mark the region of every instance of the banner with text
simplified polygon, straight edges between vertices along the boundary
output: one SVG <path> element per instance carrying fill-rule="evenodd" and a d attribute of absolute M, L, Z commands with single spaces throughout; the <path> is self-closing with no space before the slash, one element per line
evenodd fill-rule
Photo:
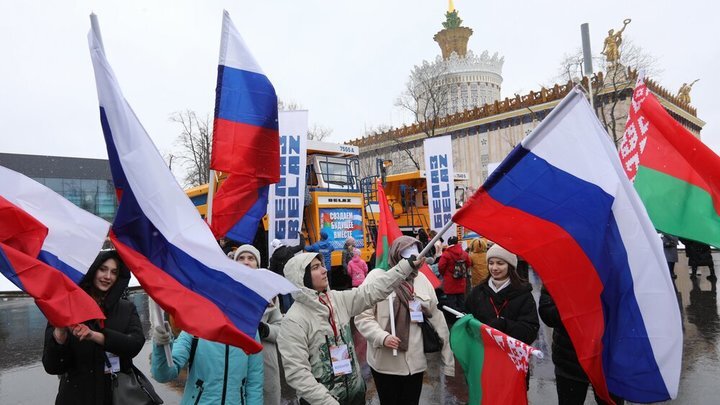
<path fill-rule="evenodd" d="M 320 228 L 328 234 L 328 239 L 335 250 L 343 250 L 345 241 L 349 237 L 353 237 L 356 241 L 355 246 L 358 248 L 364 248 L 363 227 L 362 208 L 319 208 L 320 220 Z"/>
<path fill-rule="evenodd" d="M 428 198 L 428 206 L 430 217 L 430 229 L 438 231 L 450 220 L 455 211 L 454 173 L 453 164 L 453 153 L 450 135 L 446 136 L 424 139 L 425 172 Z M 448 238 L 457 234 L 456 226 L 454 224 L 442 237 L 447 242 Z"/>
<path fill-rule="evenodd" d="M 308 111 L 280 111 L 279 116 L 280 150 L 280 181 L 270 187 L 268 203 L 268 251 L 271 255 L 273 251 L 270 245 L 273 239 L 279 239 L 287 245 L 298 245 L 303 218 L 303 207 L 304 209 L 307 150 Z"/>

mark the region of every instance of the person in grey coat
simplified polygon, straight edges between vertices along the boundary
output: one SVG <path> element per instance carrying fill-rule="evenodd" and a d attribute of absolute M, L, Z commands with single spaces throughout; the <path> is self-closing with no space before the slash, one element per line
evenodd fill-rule
<path fill-rule="evenodd" d="M 664 253 L 672 279 L 676 279 L 678 277 L 674 271 L 675 264 L 678 262 L 678 251 L 677 249 L 678 239 L 676 236 L 665 233 L 661 233 L 661 237 L 663 245 Z"/>

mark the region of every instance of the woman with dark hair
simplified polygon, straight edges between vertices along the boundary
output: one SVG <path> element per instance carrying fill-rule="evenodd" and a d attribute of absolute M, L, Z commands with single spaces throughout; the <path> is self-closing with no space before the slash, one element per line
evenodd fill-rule
<path fill-rule="evenodd" d="M 518 261 L 517 256 L 504 249 L 496 243 L 487 252 L 488 268 L 490 275 L 487 281 L 475 287 L 466 302 L 466 310 L 481 322 L 486 324 L 530 345 L 537 338 L 539 323 L 535 301 L 531 293 L 533 288 L 524 280 L 520 278 L 516 270 Z"/>
<path fill-rule="evenodd" d="M 82 280 L 80 285 L 99 305 L 106 317 L 105 321 L 89 321 L 66 328 L 57 328 L 51 325 L 46 328 L 44 349 L 42 361 L 47 373 L 61 376 L 55 404 L 97 404 L 112 405 L 111 373 L 129 372 L 132 367 L 132 359 L 140 352 L 145 340 L 141 324 L 134 303 L 121 298 L 130 281 L 130 273 L 114 250 L 100 253 Z"/>

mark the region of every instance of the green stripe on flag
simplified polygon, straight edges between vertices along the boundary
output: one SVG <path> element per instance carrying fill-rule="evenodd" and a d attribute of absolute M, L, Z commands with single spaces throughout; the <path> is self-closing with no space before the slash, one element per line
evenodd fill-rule
<path fill-rule="evenodd" d="M 720 248 L 720 217 L 714 208 L 711 196 L 703 189 L 672 176 L 660 172 L 640 165 L 634 185 L 648 212 L 650 218 L 656 228 L 667 233 L 707 243 Z"/>
<path fill-rule="evenodd" d="M 481 378 L 485 359 L 483 341 L 480 335 L 481 331 L 481 323 L 469 314 L 458 320 L 452 328 L 450 336 L 451 349 L 464 371 L 469 392 L 469 404 L 482 404 L 482 382 Z"/>
<path fill-rule="evenodd" d="M 381 253 L 380 257 L 376 257 L 376 268 L 387 270 L 389 269 L 389 247 L 387 235 L 383 235 L 381 240 L 382 250 L 378 249 Z"/>

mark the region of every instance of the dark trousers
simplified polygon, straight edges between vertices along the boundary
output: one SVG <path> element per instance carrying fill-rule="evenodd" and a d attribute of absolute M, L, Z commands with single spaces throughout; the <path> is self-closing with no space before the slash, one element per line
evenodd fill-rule
<path fill-rule="evenodd" d="M 393 405 L 418 404 L 422 389 L 423 372 L 415 374 L 403 376 L 386 374 L 380 373 L 371 368 L 372 375 L 376 386 L 381 405 Z"/>
<path fill-rule="evenodd" d="M 456 310 L 460 312 L 465 312 L 465 294 L 446 294 L 444 301 L 440 305 L 445 305 Z M 457 317 L 449 312 L 442 310 L 445 317 L 448 328 L 452 327 L 457 319 Z"/>
<path fill-rule="evenodd" d="M 558 405 L 583 405 L 586 397 L 589 385 L 589 382 L 582 382 L 560 376 L 556 374 L 556 386 L 558 397 Z M 617 405 L 624 405 L 624 400 L 612 394 L 611 397 Z M 596 394 L 595 397 L 596 402 L 600 405 L 604 405 L 607 403 L 600 399 Z"/>

